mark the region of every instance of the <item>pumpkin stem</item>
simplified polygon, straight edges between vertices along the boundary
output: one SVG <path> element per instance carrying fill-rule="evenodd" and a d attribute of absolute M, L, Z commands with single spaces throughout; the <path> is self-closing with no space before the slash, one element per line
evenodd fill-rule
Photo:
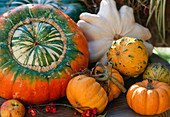
<path fill-rule="evenodd" d="M 107 69 L 100 63 L 96 63 L 96 65 L 92 70 L 92 74 L 94 74 L 93 73 L 95 70 L 97 66 L 102 67 L 103 71 L 102 73 L 96 74 L 95 74 L 91 76 L 93 77 L 98 81 L 106 81 L 111 80 L 124 94 L 126 91 L 126 90 L 122 84 L 112 76 L 112 65 L 109 61 L 107 68 Z"/>
<path fill-rule="evenodd" d="M 78 75 L 85 75 L 90 76 L 91 73 L 89 69 L 86 68 L 80 72 L 77 72 L 73 74 L 71 74 L 71 78 L 72 78 Z"/>
<path fill-rule="evenodd" d="M 34 46 L 41 45 L 41 44 L 36 40 L 34 44 Z"/>
<path fill-rule="evenodd" d="M 117 33 L 114 37 L 114 40 L 117 40 L 121 38 L 122 36 L 118 34 Z"/>
<path fill-rule="evenodd" d="M 152 80 L 150 79 L 148 79 L 148 83 L 146 88 L 149 89 L 155 89 L 150 85 L 152 84 Z"/>
<path fill-rule="evenodd" d="M 116 55 L 120 55 L 120 51 L 117 51 Z"/>
<path fill-rule="evenodd" d="M 109 80 L 111 80 L 124 94 L 126 92 L 126 88 L 115 78 L 112 76 L 112 65 L 109 61 L 108 64 L 108 68 Z"/>

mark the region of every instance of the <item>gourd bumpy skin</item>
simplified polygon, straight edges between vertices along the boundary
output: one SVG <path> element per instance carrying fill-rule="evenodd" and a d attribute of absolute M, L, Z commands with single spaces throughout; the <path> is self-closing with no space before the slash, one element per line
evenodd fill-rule
<path fill-rule="evenodd" d="M 125 5 L 121 7 L 119 11 L 117 10 L 116 6 L 116 2 L 113 0 L 102 0 L 99 12 L 97 14 L 83 13 L 80 15 L 80 19 L 77 24 L 80 27 L 88 41 L 88 45 L 90 54 L 90 61 L 91 63 L 99 61 L 106 65 L 107 61 L 107 57 L 106 54 L 111 45 L 113 40 L 116 40 L 123 36 L 129 37 L 140 38 L 138 39 L 146 40 L 150 39 L 151 35 L 150 31 L 146 28 L 139 24 L 135 22 L 134 14 L 133 13 L 133 9 Z M 147 42 L 143 42 L 146 47 L 149 54 L 150 55 L 152 54 L 153 46 Z"/>
<path fill-rule="evenodd" d="M 0 96 L 6 99 L 10 99 L 14 98 L 19 100 L 25 104 L 37 104 L 46 103 L 57 99 L 65 96 L 66 87 L 73 73 L 78 72 L 88 67 L 89 59 L 88 45 L 86 40 L 83 34 L 80 30 L 76 24 L 72 19 L 62 12 L 52 7 L 44 5 L 38 4 L 30 4 L 17 7 L 5 13 L 0 16 Z"/>
<path fill-rule="evenodd" d="M 135 38 L 126 37 L 122 37 L 121 39 L 114 41 L 113 40 L 112 46 L 111 46 L 107 55 L 108 57 L 108 61 L 112 63 L 113 68 L 117 69 L 120 73 L 125 75 L 129 77 L 136 77 L 140 75 L 145 69 L 147 65 L 148 61 L 148 53 L 143 43 L 143 40 Z"/>

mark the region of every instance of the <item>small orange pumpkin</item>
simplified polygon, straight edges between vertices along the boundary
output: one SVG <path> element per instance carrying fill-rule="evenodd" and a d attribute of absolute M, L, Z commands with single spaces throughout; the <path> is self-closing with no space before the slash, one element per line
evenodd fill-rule
<path fill-rule="evenodd" d="M 135 38 L 126 37 L 122 37 L 121 39 L 114 41 L 113 40 L 112 46 L 111 46 L 107 55 L 108 57 L 108 62 L 114 63 L 113 64 L 113 68 L 117 69 L 120 73 L 129 77 L 136 77 L 140 75 L 145 69 L 146 65 L 147 67 L 148 57 L 148 53 L 143 43 L 143 40 Z"/>
<path fill-rule="evenodd" d="M 97 113 L 99 114 L 103 112 L 108 102 L 108 99 L 107 94 L 103 87 L 97 82 L 96 81 L 94 78 L 86 76 L 87 75 L 80 75 L 73 77 L 69 82 L 66 91 L 66 95 L 68 99 L 72 106 L 77 107 L 79 107 L 75 109 L 81 113 L 88 108 L 97 108 Z"/>
<path fill-rule="evenodd" d="M 170 108 L 170 87 L 167 83 L 156 81 L 149 80 L 145 80 L 141 82 L 139 82 L 137 83 L 132 85 L 129 89 L 127 93 L 127 102 L 130 108 L 134 110 L 135 112 L 140 114 L 143 115 L 152 115 L 159 114 L 164 112 Z"/>
<path fill-rule="evenodd" d="M 111 66 L 111 79 L 106 80 L 106 81 L 101 83 L 101 84 L 104 88 L 106 92 L 107 90 L 108 96 L 109 102 L 110 102 L 114 99 L 118 97 L 120 95 L 121 91 L 122 90 L 125 94 L 126 90 L 123 86 L 124 86 L 124 82 L 123 78 L 117 70 L 112 68 Z M 107 72 L 105 73 L 103 67 L 101 66 L 96 66 L 95 71 L 96 75 L 98 73 L 102 73 L 106 74 L 107 76 Z M 109 67 L 110 64 L 108 62 L 108 66 L 104 66 L 106 70 L 109 71 L 110 68 Z"/>

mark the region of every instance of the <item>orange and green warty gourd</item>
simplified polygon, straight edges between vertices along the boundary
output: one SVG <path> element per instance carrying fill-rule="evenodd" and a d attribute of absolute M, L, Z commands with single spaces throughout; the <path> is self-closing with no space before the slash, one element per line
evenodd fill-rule
<path fill-rule="evenodd" d="M 129 77 L 136 77 L 140 75 L 145 69 L 147 65 L 148 61 L 148 53 L 145 46 L 144 47 L 143 40 L 136 38 L 126 37 L 122 37 L 122 38 L 116 41 L 113 41 L 112 46 L 111 46 L 107 55 L 108 57 L 108 61 L 112 63 L 113 64 L 113 68 L 117 69 L 120 73 Z"/>
<path fill-rule="evenodd" d="M 71 76 L 71 74 L 82 70 L 83 69 L 88 67 L 89 55 L 87 41 L 78 27 L 73 21 L 72 19 L 62 12 L 50 6 L 43 5 L 39 4 L 29 4 L 27 5 L 19 6 L 5 13 L 0 16 L 0 96 L 7 99 L 15 98 L 26 104 L 39 104 L 44 103 L 55 100 L 61 97 L 65 96 L 66 88 Z"/>

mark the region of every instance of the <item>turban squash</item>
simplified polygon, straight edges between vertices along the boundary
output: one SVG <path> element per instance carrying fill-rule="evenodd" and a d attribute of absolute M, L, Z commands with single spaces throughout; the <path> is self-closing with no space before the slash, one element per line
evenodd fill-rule
<path fill-rule="evenodd" d="M 65 96 L 66 87 L 71 76 L 71 74 L 81 70 L 88 67 L 89 56 L 88 49 L 87 41 L 78 27 L 72 20 L 72 19 L 60 11 L 52 7 L 44 5 L 36 4 L 30 4 L 17 7 L 1 15 L 0 20 L 0 96 L 6 99 L 14 98 L 19 100 L 26 104 L 36 104 L 45 103 L 49 101 L 55 100 L 61 97 Z"/>

